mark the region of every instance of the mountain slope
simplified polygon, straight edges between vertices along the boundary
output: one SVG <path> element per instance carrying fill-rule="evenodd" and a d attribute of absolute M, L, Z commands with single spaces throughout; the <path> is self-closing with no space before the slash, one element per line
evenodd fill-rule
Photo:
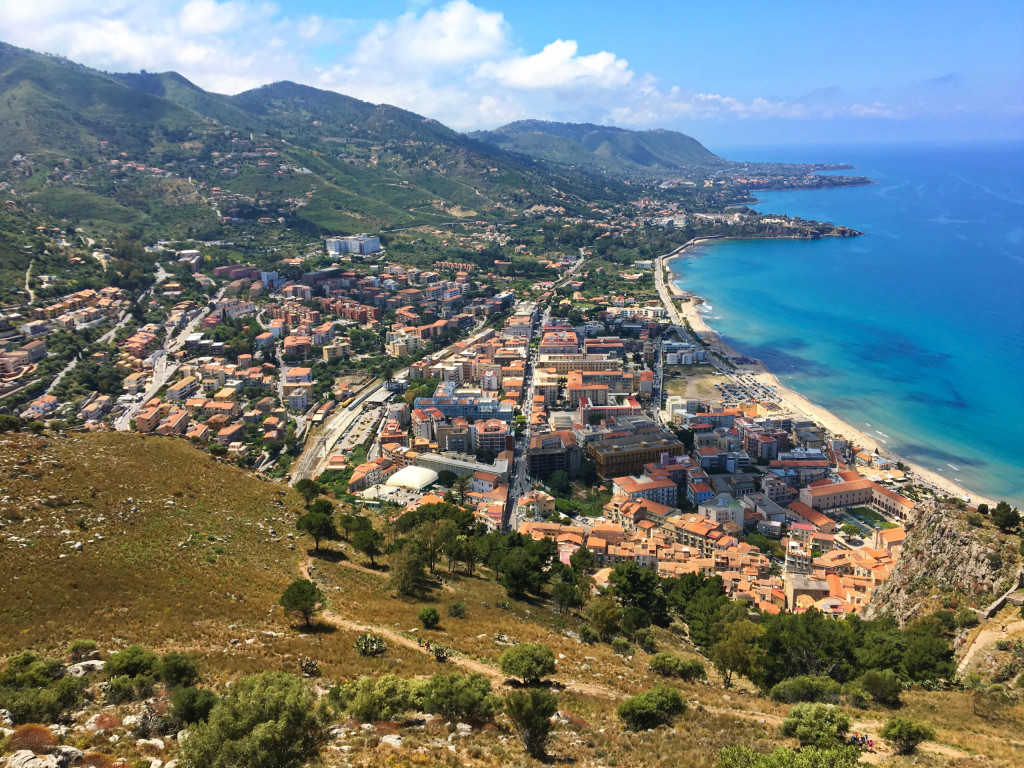
<path fill-rule="evenodd" d="M 154 238 L 184 236 L 217 239 L 231 232 L 222 225 L 261 221 L 276 229 L 292 229 L 303 242 L 320 234 L 450 223 L 465 219 L 499 219 L 534 204 L 554 204 L 582 209 L 590 202 L 627 199 L 631 191 L 616 180 L 581 175 L 528 157 L 511 154 L 411 112 L 289 82 L 272 83 L 231 97 L 207 92 L 176 73 L 105 74 L 60 58 L 0 44 L 0 180 L 11 181 L 39 211 L 97 231 L 134 224 Z M 113 217 L 104 216 L 102 207 L 77 205 L 65 211 L 61 201 L 93 199 L 96 194 L 120 204 Z"/>
<path fill-rule="evenodd" d="M 163 130 L 180 130 L 201 119 L 197 115 L 165 99 L 127 89 L 111 77 L 60 58 L 31 53 L 0 42 L 0 157 L 5 161 L 16 153 L 37 153 L 75 159 L 91 159 L 96 155 L 100 141 L 107 141 L 127 152 L 147 151 Z"/>
<path fill-rule="evenodd" d="M 527 120 L 512 123 L 490 131 L 479 132 L 471 135 L 507 150 L 524 154 L 558 164 L 575 166 L 619 175 L 649 175 L 723 166 L 725 162 L 694 139 L 679 132 L 664 130 L 633 131 L 617 127 Z"/>

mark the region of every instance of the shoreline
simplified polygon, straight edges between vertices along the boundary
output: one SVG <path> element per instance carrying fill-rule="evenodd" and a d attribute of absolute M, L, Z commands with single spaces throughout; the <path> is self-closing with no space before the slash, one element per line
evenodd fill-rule
<path fill-rule="evenodd" d="M 855 427 L 785 384 L 759 360 L 749 357 L 724 342 L 719 334 L 708 326 L 699 308 L 707 301 L 692 291 L 684 291 L 675 285 L 674 280 L 680 277 L 669 268 L 668 262 L 676 257 L 691 258 L 687 251 L 704 243 L 734 239 L 722 237 L 718 238 L 695 238 L 669 253 L 658 258 L 656 284 L 663 283 L 667 293 L 671 300 L 668 309 L 672 319 L 682 326 L 688 323 L 691 330 L 720 361 L 730 358 L 746 358 L 753 364 L 743 366 L 741 370 L 750 375 L 758 382 L 774 389 L 781 407 L 803 415 L 823 427 L 830 433 L 871 452 L 902 463 L 909 467 L 917 483 L 930 486 L 947 495 L 959 498 L 969 498 L 971 504 L 986 503 L 991 507 L 995 507 L 996 501 L 971 490 L 938 472 L 898 454 L 876 438 Z"/>

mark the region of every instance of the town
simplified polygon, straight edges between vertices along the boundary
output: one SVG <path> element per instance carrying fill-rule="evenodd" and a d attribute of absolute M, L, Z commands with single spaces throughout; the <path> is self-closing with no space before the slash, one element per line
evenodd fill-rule
<path fill-rule="evenodd" d="M 662 259 L 637 259 L 620 271 L 597 265 L 591 247 L 570 248 L 529 265 L 551 276 L 532 280 L 509 275 L 512 262 L 479 258 L 490 242 L 508 246 L 508 229 L 483 224 L 474 234 L 432 233 L 473 256 L 424 264 L 406 240 L 392 251 L 381 235 L 327 237 L 304 258 L 282 258 L 276 268 L 209 258 L 217 248 L 152 246 L 153 282 L 142 290 L 109 286 L 30 302 L 0 317 L 2 394 L 31 426 L 128 431 L 183 439 L 282 483 L 316 480 L 337 497 L 388 516 L 443 500 L 469 506 L 482 529 L 553 539 L 565 564 L 580 547 L 592 552 L 599 588 L 619 562 L 634 562 L 666 576 L 720 575 L 729 595 L 763 612 L 818 610 L 834 617 L 862 611 L 894 567 L 914 511 L 934 505 L 937 496 L 914 484 L 902 465 L 862 449 L 781 405 L 770 388 L 757 383 L 690 329 L 676 309 L 688 296 L 666 289 Z M 530 213 L 549 226 L 564 212 L 544 208 Z M 678 211 L 661 209 L 664 219 L 639 226 L 670 227 Z M 114 259 L 110 253 L 95 251 L 97 261 Z"/>

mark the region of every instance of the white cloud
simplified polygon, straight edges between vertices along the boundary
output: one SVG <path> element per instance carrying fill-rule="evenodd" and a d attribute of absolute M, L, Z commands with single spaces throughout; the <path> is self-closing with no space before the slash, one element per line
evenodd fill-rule
<path fill-rule="evenodd" d="M 389 103 L 432 117 L 459 129 L 487 127 L 526 117 L 612 123 L 637 127 L 670 127 L 694 121 L 825 118 L 894 118 L 899 111 L 879 101 L 841 104 L 839 100 L 746 98 L 661 85 L 653 75 L 631 71 L 627 60 L 610 51 L 583 51 L 577 41 L 559 38 L 532 52 L 516 48 L 514 32 L 501 12 L 480 8 L 468 0 L 452 0 L 438 7 L 428 3 L 409 2 L 408 11 L 393 19 L 348 19 L 296 12 L 294 2 L 276 4 L 262 0 L 169 0 L 160 4 L 139 0 L 0 0 L 0 34 L 6 42 L 61 55 L 107 71 L 176 70 L 206 89 L 229 94 L 282 79 L 294 80 L 375 102 Z"/>
<path fill-rule="evenodd" d="M 180 17 L 181 30 L 190 34 L 207 36 L 220 34 L 236 29 L 245 19 L 248 9 L 243 2 L 217 2 L 213 0 L 190 0 L 182 9 Z"/>
<path fill-rule="evenodd" d="M 549 44 L 540 52 L 531 56 L 519 56 L 503 61 L 489 61 L 481 65 L 478 70 L 479 75 L 492 78 L 504 85 L 518 89 L 558 88 L 573 84 L 592 84 L 602 88 L 608 88 L 627 85 L 634 78 L 626 61 L 607 51 L 579 57 L 577 41 L 559 39 Z"/>

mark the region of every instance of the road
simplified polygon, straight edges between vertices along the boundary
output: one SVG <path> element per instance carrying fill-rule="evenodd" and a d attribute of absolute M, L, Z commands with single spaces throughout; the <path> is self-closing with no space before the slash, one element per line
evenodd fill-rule
<path fill-rule="evenodd" d="M 155 396 L 164 385 L 168 383 L 180 367 L 178 363 L 171 361 L 171 355 L 183 347 L 188 336 L 193 333 L 198 325 L 209 313 L 209 307 L 204 307 L 169 343 L 155 353 L 155 359 L 152 382 L 141 399 L 129 407 L 115 422 L 115 430 L 124 431 L 129 429 L 131 420 L 135 418 L 143 405 Z M 212 303 L 219 301 L 223 296 L 223 288 L 213 296 Z M 166 277 L 168 273 L 158 268 L 157 282 L 161 281 L 160 272 Z"/>

